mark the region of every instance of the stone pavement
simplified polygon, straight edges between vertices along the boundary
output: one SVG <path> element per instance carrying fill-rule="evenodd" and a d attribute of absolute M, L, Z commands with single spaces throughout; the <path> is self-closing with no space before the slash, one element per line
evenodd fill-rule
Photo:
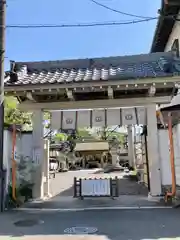
<path fill-rule="evenodd" d="M 121 208 L 149 208 L 156 208 L 165 207 L 164 202 L 160 202 L 159 199 L 149 199 L 148 197 L 136 195 L 131 196 L 127 195 L 123 195 L 118 198 L 114 199 L 114 200 L 110 198 L 85 198 L 84 200 L 76 199 L 75 199 L 71 197 L 66 197 L 56 196 L 46 201 L 38 201 L 27 203 L 22 207 L 22 209 L 26 208 L 37 209 L 42 209 L 63 210 L 71 210 L 75 209 L 78 210 L 89 209 L 96 208 L 94 209 Z"/>
<path fill-rule="evenodd" d="M 93 169 L 95 170 L 85 170 L 71 171 L 64 173 L 60 173 L 56 174 L 56 178 L 55 179 L 51 179 L 50 184 L 50 192 L 52 196 L 58 196 L 56 195 L 63 196 L 73 196 L 73 189 L 74 177 L 80 178 L 81 177 L 112 177 L 118 176 L 119 180 L 119 191 L 120 195 L 138 195 L 147 196 L 148 194 L 148 189 L 144 186 L 141 184 L 136 183 L 138 182 L 131 181 L 122 177 L 126 174 L 123 172 L 117 172 L 107 173 L 102 173 L 96 174 L 97 170 Z"/>
<path fill-rule="evenodd" d="M 148 198 L 148 193 L 147 188 L 136 182 L 131 181 L 123 178 L 123 172 L 116 172 L 105 174 L 95 174 L 96 170 L 82 170 L 78 171 L 70 171 L 66 173 L 61 173 L 57 174 L 55 179 L 51 179 L 50 186 L 50 190 L 53 197 L 48 200 L 42 202 L 38 201 L 24 204 L 23 208 L 46 209 L 56 209 L 60 210 L 79 209 L 106 208 L 123 208 L 127 207 L 131 208 L 146 207 L 153 207 L 162 206 L 162 203 L 159 202 L 159 199 L 152 199 L 154 200 Z M 119 192 L 120 196 L 113 200 L 110 198 L 86 198 L 83 200 L 73 198 L 73 189 L 74 177 L 93 177 L 97 177 L 101 176 L 106 177 L 112 176 L 113 177 L 118 176 L 119 180 Z"/>
<path fill-rule="evenodd" d="M 101 240 L 105 239 L 116 240 L 139 240 L 152 239 L 157 240 L 180 239 L 180 225 L 179 223 L 180 209 L 156 209 L 152 210 L 145 209 L 141 210 L 101 210 L 77 212 L 57 212 L 55 211 L 49 212 L 18 211 L 0 214 L 0 240 L 12 239 L 15 240 L 37 240 L 50 239 L 54 240 L 77 239 L 91 240 L 94 239 Z M 18 227 L 13 224 L 19 220 L 26 222 L 27 219 L 37 220 L 41 223 L 26 227 Z M 90 234 L 88 235 L 83 233 L 73 234 L 68 233 L 69 230 L 74 229 L 73 226 L 77 229 L 95 229 L 94 234 Z"/>

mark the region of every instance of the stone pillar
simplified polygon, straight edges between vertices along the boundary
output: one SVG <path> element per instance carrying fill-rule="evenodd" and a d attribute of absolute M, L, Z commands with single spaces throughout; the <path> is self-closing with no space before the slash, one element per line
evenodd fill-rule
<path fill-rule="evenodd" d="M 111 149 L 112 159 L 112 165 L 115 166 L 119 166 L 119 164 L 117 152 L 117 148 L 116 147 L 112 147 Z"/>
<path fill-rule="evenodd" d="M 134 145 L 133 130 L 132 125 L 129 125 L 128 128 L 128 153 L 129 165 L 132 167 L 134 167 L 135 163 L 135 152 Z"/>
<path fill-rule="evenodd" d="M 147 146 L 149 170 L 150 178 L 150 194 L 153 196 L 157 196 L 161 195 L 162 191 L 161 182 L 160 161 L 159 149 L 158 142 L 158 131 L 157 126 L 156 109 L 156 105 L 154 104 L 147 106 Z"/>
<path fill-rule="evenodd" d="M 43 131 L 43 111 L 41 110 L 35 110 L 34 112 L 33 110 L 33 115 L 32 119 L 33 125 L 33 132 L 32 136 L 33 146 L 33 159 L 35 167 L 34 176 L 33 198 L 36 199 L 41 199 L 44 197 L 43 180 L 43 170 L 44 150 Z"/>
<path fill-rule="evenodd" d="M 44 159 L 43 164 L 44 172 L 43 170 L 44 174 L 44 197 L 49 197 L 51 196 L 50 191 L 49 182 L 50 184 L 49 173 L 49 140 L 44 140 Z"/>

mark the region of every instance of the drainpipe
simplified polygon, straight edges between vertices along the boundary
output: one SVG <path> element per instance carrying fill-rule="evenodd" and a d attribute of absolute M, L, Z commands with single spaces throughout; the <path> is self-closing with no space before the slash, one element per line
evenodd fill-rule
<path fill-rule="evenodd" d="M 166 192 L 165 197 L 165 201 L 167 202 L 169 197 L 171 198 L 175 196 L 176 194 L 176 179 L 175 170 L 174 153 L 174 147 L 173 138 L 172 121 L 172 116 L 170 111 L 168 114 L 168 130 L 169 136 L 170 152 L 170 157 L 171 169 L 172 183 L 172 187 L 171 192 Z"/>

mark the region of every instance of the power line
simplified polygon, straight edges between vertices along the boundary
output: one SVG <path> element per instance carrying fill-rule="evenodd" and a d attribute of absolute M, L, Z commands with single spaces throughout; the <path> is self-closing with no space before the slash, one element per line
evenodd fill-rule
<path fill-rule="evenodd" d="M 152 18 L 139 20 L 135 20 L 122 22 L 103 22 L 89 23 L 71 24 L 31 24 L 7 25 L 6 28 L 26 29 L 45 28 L 81 28 L 90 27 L 107 26 L 111 26 L 128 25 L 140 23 L 146 22 L 150 21 L 155 20 L 158 18 L 156 17 Z"/>
<path fill-rule="evenodd" d="M 97 5 L 106 9 L 120 14 L 123 15 L 134 17 L 144 19 L 151 19 L 151 17 L 144 16 L 140 15 L 137 15 L 125 12 L 115 9 L 112 8 L 105 5 L 94 0 L 89 0 L 92 2 Z"/>

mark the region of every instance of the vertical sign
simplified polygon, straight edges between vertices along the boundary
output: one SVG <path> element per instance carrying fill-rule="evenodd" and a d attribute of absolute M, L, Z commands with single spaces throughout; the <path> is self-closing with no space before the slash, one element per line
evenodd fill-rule
<path fill-rule="evenodd" d="M 102 110 L 93 110 L 92 113 L 92 126 L 95 127 L 102 127 L 106 125 L 105 116 L 105 111 L 104 109 Z"/>
<path fill-rule="evenodd" d="M 62 127 L 63 131 L 65 129 L 75 129 L 76 127 L 76 111 L 63 111 L 62 120 Z"/>
<path fill-rule="evenodd" d="M 122 125 L 130 125 L 137 124 L 137 122 L 135 110 L 134 108 L 122 108 Z"/>

